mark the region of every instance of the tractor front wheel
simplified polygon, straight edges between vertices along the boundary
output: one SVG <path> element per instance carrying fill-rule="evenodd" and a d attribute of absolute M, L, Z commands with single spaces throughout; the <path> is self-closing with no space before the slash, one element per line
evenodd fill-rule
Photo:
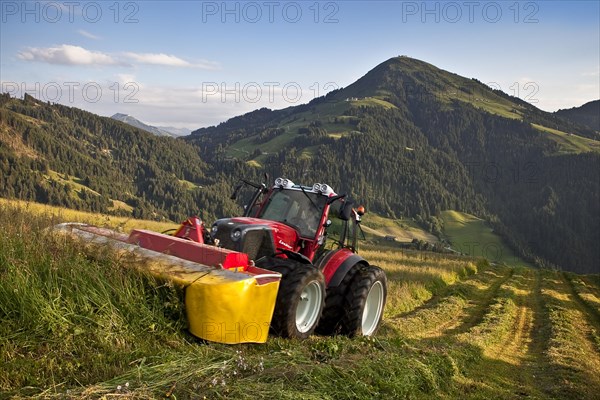
<path fill-rule="evenodd" d="M 273 332 L 282 337 L 304 339 L 310 336 L 314 331 L 319 321 L 324 307 L 325 293 L 325 280 L 322 272 L 313 266 L 288 260 L 279 260 L 272 265 L 268 265 L 268 269 L 282 274 L 271 325 Z"/>
<path fill-rule="evenodd" d="M 358 265 L 358 270 L 354 276 L 346 292 L 343 309 L 344 313 L 341 322 L 341 333 L 351 336 L 363 335 L 364 336 L 370 336 L 374 335 L 379 327 L 382 317 L 387 294 L 387 282 L 385 272 L 378 267 L 374 266 Z"/>

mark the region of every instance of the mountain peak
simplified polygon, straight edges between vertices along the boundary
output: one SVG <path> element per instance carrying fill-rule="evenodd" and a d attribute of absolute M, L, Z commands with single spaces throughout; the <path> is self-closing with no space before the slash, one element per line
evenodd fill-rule
<path fill-rule="evenodd" d="M 170 136 L 174 137 L 179 135 L 162 128 L 149 125 L 141 121 L 130 115 L 122 113 L 116 113 L 111 116 L 112 119 L 123 122 L 134 127 L 141 129 L 155 135 L 160 136 Z"/>

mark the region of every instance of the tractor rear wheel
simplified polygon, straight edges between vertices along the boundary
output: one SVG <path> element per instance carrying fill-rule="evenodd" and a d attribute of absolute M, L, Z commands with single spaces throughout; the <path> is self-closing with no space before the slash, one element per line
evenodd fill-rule
<path fill-rule="evenodd" d="M 325 293 L 325 280 L 322 272 L 313 266 L 289 260 L 274 259 L 269 264 L 264 266 L 268 269 L 282 274 L 271 325 L 273 332 L 283 337 L 305 339 L 313 333 L 319 321 L 324 307 Z"/>
<path fill-rule="evenodd" d="M 325 307 L 322 314 L 321 319 L 315 332 L 321 335 L 332 335 L 340 333 L 341 327 L 341 321 L 344 314 L 344 301 L 350 285 L 352 282 L 354 277 L 361 267 L 361 264 L 355 264 L 346 274 L 338 286 L 327 288 Z"/>
<path fill-rule="evenodd" d="M 384 271 L 378 267 L 372 266 L 360 265 L 348 288 L 344 300 L 344 310 L 341 322 L 341 332 L 350 336 L 371 336 L 375 334 L 380 325 L 387 294 L 387 280 Z"/>

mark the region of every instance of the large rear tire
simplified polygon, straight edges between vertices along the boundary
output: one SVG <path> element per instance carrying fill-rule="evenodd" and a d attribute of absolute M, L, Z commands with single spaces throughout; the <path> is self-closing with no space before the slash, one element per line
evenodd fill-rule
<path fill-rule="evenodd" d="M 325 305 L 320 321 L 316 329 L 316 333 L 323 335 L 333 335 L 341 332 L 341 323 L 344 313 L 344 301 L 350 285 L 357 272 L 359 271 L 361 264 L 355 264 L 346 274 L 338 286 L 327 288 L 327 292 L 326 296 Z"/>
<path fill-rule="evenodd" d="M 348 288 L 347 292 L 344 299 L 344 310 L 341 322 L 341 332 L 349 336 L 371 336 L 376 333 L 380 325 L 382 318 L 387 295 L 387 279 L 384 271 L 378 267 L 374 266 L 370 266 L 360 265 Z"/>
<path fill-rule="evenodd" d="M 314 332 L 323 311 L 325 299 L 325 280 L 322 272 L 313 266 L 289 260 L 277 259 L 272 259 L 269 265 L 262 266 L 268 269 L 282 274 L 271 325 L 272 331 L 277 335 L 288 338 L 306 339 Z"/>

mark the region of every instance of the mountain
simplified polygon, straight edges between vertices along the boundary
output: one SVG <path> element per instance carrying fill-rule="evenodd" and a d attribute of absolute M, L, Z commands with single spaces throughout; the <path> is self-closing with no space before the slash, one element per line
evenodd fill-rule
<path fill-rule="evenodd" d="M 120 113 L 116 113 L 110 117 L 115 120 L 120 121 L 132 126 L 146 131 L 158 136 L 179 136 L 173 133 L 166 128 L 150 126 L 133 117 L 129 115 Z M 175 127 L 170 129 L 176 129 Z"/>
<path fill-rule="evenodd" d="M 155 127 L 161 130 L 165 131 L 171 135 L 176 137 L 179 136 L 186 136 L 190 134 L 191 134 L 192 130 L 187 128 L 178 128 L 169 126 L 167 127 L 159 126 Z"/>
<path fill-rule="evenodd" d="M 145 218 L 178 220 L 197 212 L 205 220 L 240 213 L 228 196 L 233 185 L 241 178 L 264 182 L 264 172 L 272 177 L 285 176 L 299 183 L 324 182 L 364 204 L 368 210 L 393 218 L 409 218 L 436 235 L 444 235 L 442 211 L 455 210 L 482 218 L 510 246 L 511 251 L 533 264 L 584 273 L 597 272 L 600 264 L 600 142 L 595 131 L 539 109 L 519 99 L 472 80 L 408 57 L 396 57 L 382 63 L 351 85 L 304 104 L 280 110 L 260 109 L 214 126 L 200 129 L 183 138 L 159 137 L 110 118 L 101 117 L 73 108 L 41 102 L 27 95 L 23 101 L 0 95 L 0 196 L 32 200 L 96 211 L 106 211 Z M 503 250 L 482 238 L 480 242 L 468 244 L 493 257 Z"/>
<path fill-rule="evenodd" d="M 235 204 L 226 197 L 215 200 L 213 194 L 230 191 L 230 184 L 222 177 L 215 177 L 194 147 L 179 139 L 155 135 L 122 122 L 63 105 L 44 103 L 27 94 L 23 100 L 11 98 L 7 93 L 0 96 L 0 196 L 35 201 L 78 209 L 153 219 L 183 220 L 190 214 L 198 213 L 206 219 L 233 212 Z"/>
<path fill-rule="evenodd" d="M 434 231 L 440 231 L 440 211 L 458 210 L 486 218 L 520 256 L 537 265 L 556 266 L 579 272 L 597 272 L 600 261 L 600 205 L 600 141 L 593 130 L 572 123 L 481 83 L 440 69 L 430 64 L 406 57 L 397 57 L 386 61 L 349 86 L 329 93 L 306 104 L 275 111 L 262 109 L 229 120 L 219 125 L 194 131 L 186 140 L 202 149 L 208 163 L 231 168 L 245 162 L 245 175 L 258 177 L 264 171 L 314 182 L 323 180 L 365 202 L 368 208 L 393 217 L 410 216 Z M 473 243 L 489 252 L 498 251 L 492 243 Z"/>
<path fill-rule="evenodd" d="M 579 107 L 575 107 L 568 109 L 562 109 L 555 112 L 554 114 L 562 118 L 577 124 L 584 126 L 597 132 L 600 138 L 600 100 L 596 100 L 587 103 Z"/>

